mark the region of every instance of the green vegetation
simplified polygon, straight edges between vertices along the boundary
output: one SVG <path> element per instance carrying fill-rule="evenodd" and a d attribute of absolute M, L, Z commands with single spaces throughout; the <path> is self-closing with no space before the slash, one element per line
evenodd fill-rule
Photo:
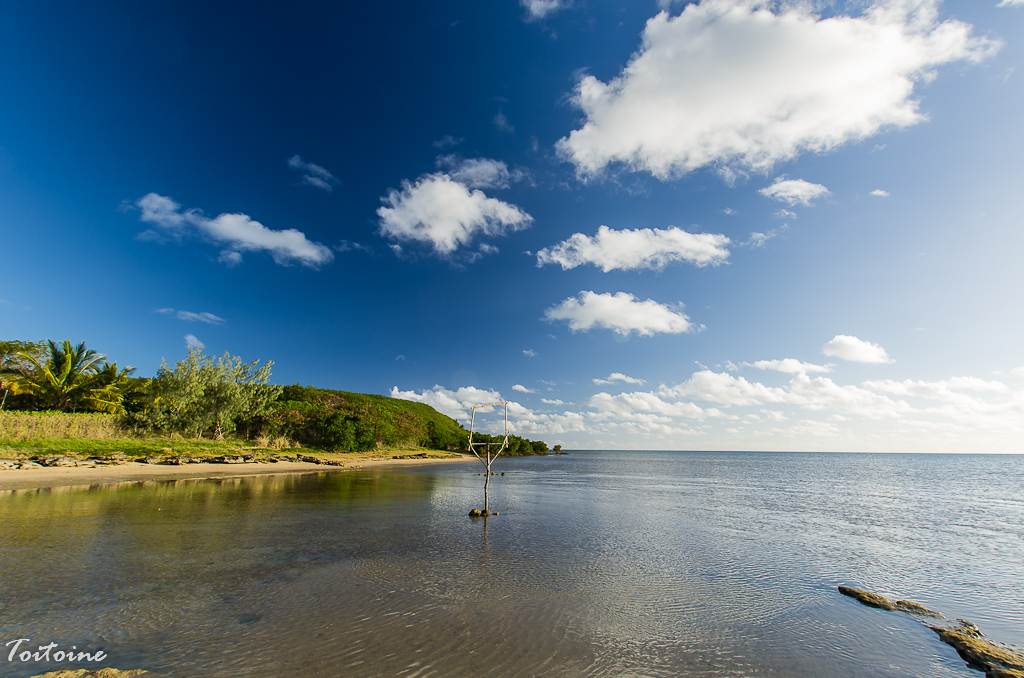
<path fill-rule="evenodd" d="M 248 364 L 226 352 L 219 358 L 204 356 L 200 348 L 191 348 L 185 360 L 178 362 L 171 370 L 164 361 L 155 378 L 139 385 L 130 404 L 132 410 L 124 422 L 136 429 L 201 437 L 208 431 L 218 441 L 234 431 L 238 421 L 251 420 L 264 414 L 269 406 L 281 393 L 281 387 L 268 385 L 272 361 L 257 369 L 258 360 Z"/>
<path fill-rule="evenodd" d="M 86 348 L 84 342 L 72 347 L 70 340 L 57 344 L 49 339 L 43 348 L 40 344 L 28 342 L 5 342 L 0 346 L 5 396 L 10 392 L 28 402 L 36 409 L 47 409 L 68 412 L 83 411 L 103 411 L 119 414 L 124 412 L 123 400 L 129 377 L 134 368 L 118 369 L 116 363 L 108 363 L 105 356 Z"/>
<path fill-rule="evenodd" d="M 281 387 L 268 384 L 273 363 L 245 362 L 228 354 L 211 358 L 195 347 L 172 368 L 164 362 L 153 379 L 130 378 L 131 368 L 123 370 L 83 344 L 13 341 L 0 343 L 0 396 L 6 399 L 0 413 L 0 448 L 36 453 L 122 453 L 131 455 L 223 453 L 237 449 L 305 447 L 339 455 L 356 452 L 366 455 L 384 450 L 415 449 L 466 451 L 469 433 L 457 422 L 425 404 L 382 396 L 295 385 Z M 547 454 L 547 444 L 510 435 L 508 455 Z M 501 442 L 501 437 L 474 433 L 474 442 Z"/>

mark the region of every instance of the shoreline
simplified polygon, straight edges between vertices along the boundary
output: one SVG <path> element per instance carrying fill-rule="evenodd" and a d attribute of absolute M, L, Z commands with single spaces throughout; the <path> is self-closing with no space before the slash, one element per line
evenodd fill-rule
<path fill-rule="evenodd" d="M 475 456 L 463 455 L 459 457 L 413 458 L 396 459 L 380 457 L 347 458 L 344 465 L 326 465 L 303 461 L 279 461 L 275 463 L 261 463 L 251 462 L 226 464 L 202 462 L 183 465 L 151 464 L 133 461 L 118 465 L 95 467 L 49 467 L 26 469 L 0 469 L 0 496 L 16 493 L 48 490 L 58 488 L 133 482 L 189 479 L 198 480 L 214 480 L 264 475 L 330 473 L 380 467 L 407 467 L 428 464 L 476 461 Z"/>

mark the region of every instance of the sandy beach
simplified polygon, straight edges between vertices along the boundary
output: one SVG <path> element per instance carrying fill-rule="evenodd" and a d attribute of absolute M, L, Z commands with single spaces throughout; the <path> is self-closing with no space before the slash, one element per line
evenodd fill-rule
<path fill-rule="evenodd" d="M 477 461 L 471 454 L 458 457 L 410 459 L 394 459 L 387 457 L 346 458 L 344 466 L 331 466 L 302 461 L 280 461 L 276 463 L 196 463 L 181 465 L 170 465 L 129 462 L 119 465 L 92 467 L 50 467 L 27 469 L 0 469 L 0 493 L 73 486 L 140 481 L 156 481 L 186 479 L 218 479 L 262 475 L 345 472 L 356 469 L 387 466 L 396 467 L 428 464 Z"/>

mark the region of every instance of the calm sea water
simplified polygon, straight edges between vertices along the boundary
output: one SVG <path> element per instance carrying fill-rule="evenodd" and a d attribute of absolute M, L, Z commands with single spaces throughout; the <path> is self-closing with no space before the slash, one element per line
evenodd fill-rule
<path fill-rule="evenodd" d="M 466 464 L 216 481 L 181 481 L 0 494 L 0 643 L 20 638 L 107 653 L 103 665 L 154 670 L 165 676 L 653 676 L 980 677 L 931 631 L 910 616 L 867 608 L 836 592 L 843 583 L 918 602 L 952 617 L 974 621 L 994 640 L 1024 647 L 1024 456 L 993 456 L 618 452 L 589 452 L 556 457 L 497 460 L 489 500 L 498 517 L 471 520 L 466 513 L 482 504 L 481 466 Z M 60 668 L 59 663 L 10 661 L 1 647 L 0 675 L 17 678 Z"/>

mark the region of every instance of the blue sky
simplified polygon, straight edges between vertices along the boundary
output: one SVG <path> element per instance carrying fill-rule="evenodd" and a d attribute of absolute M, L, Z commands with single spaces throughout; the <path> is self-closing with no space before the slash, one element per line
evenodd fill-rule
<path fill-rule="evenodd" d="M 507 398 L 514 432 L 571 448 L 1024 452 L 1024 281 L 1020 158 L 1024 149 L 1024 0 L 834 2 L 521 0 L 369 5 L 312 2 L 284 9 L 225 3 L 6 3 L 0 11 L 0 224 L 5 274 L 0 289 L 0 335 L 10 339 L 82 341 L 148 377 L 199 341 L 207 352 L 274 361 L 274 380 L 422 400 L 468 424 L 468 407 Z"/>

